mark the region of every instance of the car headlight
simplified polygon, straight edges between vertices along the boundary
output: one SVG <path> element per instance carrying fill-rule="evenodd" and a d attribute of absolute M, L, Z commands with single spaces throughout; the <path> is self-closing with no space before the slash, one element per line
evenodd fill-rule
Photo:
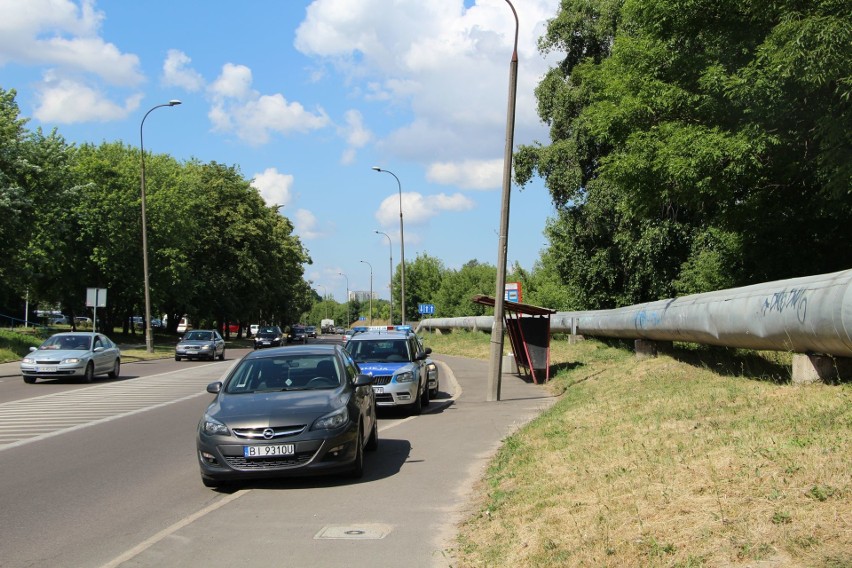
<path fill-rule="evenodd" d="M 311 430 L 319 430 L 323 429 L 330 430 L 336 429 L 348 423 L 349 417 L 348 408 L 344 405 L 343 407 L 316 420 L 312 426 Z"/>
<path fill-rule="evenodd" d="M 201 346 L 201 350 L 209 350 L 213 347 L 209 344 L 205 344 Z"/>
<path fill-rule="evenodd" d="M 202 431 L 207 435 L 221 435 L 225 436 L 230 434 L 229 429 L 221 422 L 206 414 L 205 414 L 202 420 L 201 427 Z"/>
<path fill-rule="evenodd" d="M 31 364 L 35 363 L 35 360 L 33 358 L 29 357 L 24 357 L 22 360 L 23 363 Z"/>
<path fill-rule="evenodd" d="M 408 370 L 407 372 L 403 372 L 396 375 L 394 380 L 398 383 L 412 382 L 414 379 L 414 374 Z"/>
<path fill-rule="evenodd" d="M 82 362 L 82 359 L 78 358 L 65 358 L 67 359 L 63 359 L 62 363 L 67 364 L 77 364 Z"/>

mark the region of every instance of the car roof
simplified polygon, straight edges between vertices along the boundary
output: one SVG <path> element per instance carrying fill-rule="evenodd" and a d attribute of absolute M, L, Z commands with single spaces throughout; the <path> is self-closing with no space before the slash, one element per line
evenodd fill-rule
<path fill-rule="evenodd" d="M 309 355 L 330 354 L 338 351 L 342 351 L 342 347 L 338 344 L 326 343 L 313 343 L 315 344 L 275 347 L 249 352 L 244 358 L 244 360 L 249 360 L 265 358 L 270 358 L 285 355 Z"/>

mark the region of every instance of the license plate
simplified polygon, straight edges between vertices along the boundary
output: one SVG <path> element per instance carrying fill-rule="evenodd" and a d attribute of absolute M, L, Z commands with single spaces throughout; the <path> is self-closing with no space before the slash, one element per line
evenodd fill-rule
<path fill-rule="evenodd" d="M 57 371 L 57 367 L 55 366 L 37 366 L 36 371 L 42 373 L 52 373 Z"/>
<path fill-rule="evenodd" d="M 373 388 L 375 393 L 378 394 L 383 394 L 383 387 L 379 386 L 374 386 Z"/>
<path fill-rule="evenodd" d="M 261 341 L 262 345 L 270 345 L 271 342 L 269 341 Z"/>
<path fill-rule="evenodd" d="M 185 353 L 190 354 L 196 354 L 198 353 L 197 350 L 193 350 L 189 349 L 185 351 L 187 352 Z"/>
<path fill-rule="evenodd" d="M 283 444 L 279 445 L 266 445 L 244 446 L 244 457 L 248 458 L 255 457 L 268 457 L 292 455 L 295 453 L 294 444 Z"/>

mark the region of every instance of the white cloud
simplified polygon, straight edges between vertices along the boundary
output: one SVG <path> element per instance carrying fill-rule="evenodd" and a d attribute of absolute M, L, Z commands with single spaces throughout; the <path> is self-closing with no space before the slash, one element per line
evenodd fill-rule
<path fill-rule="evenodd" d="M 502 186 L 503 164 L 503 159 L 495 159 L 493 160 L 466 160 L 459 162 L 437 162 L 430 165 L 427 171 L 427 177 L 429 181 L 445 185 L 453 185 L 467 189 L 477 189 L 477 190 L 498 188 Z"/>
<path fill-rule="evenodd" d="M 288 205 L 291 201 L 292 197 L 292 188 L 294 181 L 293 175 L 279 173 L 276 168 L 268 168 L 261 173 L 255 174 L 253 179 L 251 185 L 257 189 L 267 205 L 272 206 Z"/>
<path fill-rule="evenodd" d="M 346 126 L 338 127 L 338 134 L 346 141 L 347 145 L 340 162 L 346 164 L 350 164 L 354 162 L 357 150 L 363 147 L 373 139 L 373 133 L 363 125 L 363 115 L 358 110 L 348 110 L 345 114 Z"/>
<path fill-rule="evenodd" d="M 318 220 L 313 213 L 305 209 L 298 209 L 291 219 L 294 225 L 294 233 L 298 235 L 301 239 L 306 240 L 313 239 L 321 237 L 325 234 L 320 227 Z"/>
<path fill-rule="evenodd" d="M 344 73 L 354 94 L 370 101 L 384 101 L 413 113 L 410 122 L 395 131 L 383 134 L 379 144 L 385 153 L 423 164 L 500 159 L 504 149 L 509 70 L 515 32 L 515 21 L 508 4 L 498 0 L 477 0 L 468 8 L 463 0 L 431 0 L 427 2 L 395 2 L 389 5 L 385 0 L 364 0 L 354 3 L 344 0 L 315 0 L 308 8 L 306 17 L 297 31 L 295 45 L 299 51 Z M 528 0 L 519 11 L 519 58 L 515 137 L 516 145 L 547 137 L 546 127 L 537 118 L 534 89 L 550 64 L 537 50 L 536 42 L 543 32 L 547 21 L 557 13 L 560 0 Z M 485 178 L 466 180 L 472 189 L 486 183 Z"/>
<path fill-rule="evenodd" d="M 208 87 L 214 101 L 208 115 L 216 131 L 235 133 L 241 140 L 251 145 L 259 145 L 267 143 L 273 133 L 286 134 L 297 132 L 304 133 L 323 128 L 330 124 L 330 119 L 322 109 L 312 112 L 308 111 L 299 102 L 288 102 L 282 94 L 263 95 L 252 89 L 252 72 L 248 67 L 229 63 L 223 66 L 222 74 Z"/>
<path fill-rule="evenodd" d="M 37 92 L 38 105 L 33 116 L 41 122 L 67 124 L 95 121 L 105 122 L 124 118 L 137 109 L 143 95 L 137 94 L 127 97 L 122 106 L 112 102 L 101 92 L 86 85 L 69 79 L 53 78 L 49 72 Z"/>
<path fill-rule="evenodd" d="M 181 51 L 176 49 L 170 49 L 163 64 L 163 69 L 162 84 L 165 86 L 174 86 L 179 87 L 191 92 L 198 91 L 204 87 L 205 82 L 202 76 L 196 71 L 188 66 L 191 62 L 191 58 Z"/>
<path fill-rule="evenodd" d="M 0 3 L 0 63 L 14 62 L 31 65 L 46 65 L 55 67 L 66 73 L 70 72 L 91 74 L 112 85 L 136 87 L 145 79 L 139 68 L 139 58 L 133 54 L 124 54 L 113 44 L 104 41 L 99 35 L 103 13 L 95 10 L 93 0 L 84 0 L 79 7 L 69 0 L 29 0 L 21 2 L 7 0 Z"/>
<path fill-rule="evenodd" d="M 403 225 L 421 225 L 426 223 L 441 212 L 450 211 L 465 211 L 473 209 L 475 205 L 473 201 L 465 195 L 458 193 L 451 195 L 441 194 L 429 196 L 425 196 L 417 192 L 402 192 L 402 198 Z M 382 227 L 393 228 L 399 223 L 400 198 L 398 193 L 384 199 L 375 213 L 375 217 Z"/>

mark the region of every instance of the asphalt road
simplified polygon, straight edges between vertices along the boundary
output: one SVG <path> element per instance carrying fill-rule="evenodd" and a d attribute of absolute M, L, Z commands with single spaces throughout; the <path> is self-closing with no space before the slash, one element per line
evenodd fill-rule
<path fill-rule="evenodd" d="M 260 482 L 221 492 L 205 488 L 200 481 L 194 448 L 194 429 L 210 398 L 204 385 L 221 377 L 241 354 L 230 350 L 225 362 L 179 362 L 164 360 L 123 365 L 120 380 L 100 379 L 90 385 L 46 381 L 27 386 L 17 376 L 0 380 L 0 568 L 16 567 L 307 566 L 315 567 L 450 566 L 455 526 L 463 517 L 471 489 L 503 437 L 554 402 L 542 388 L 504 374 L 502 401 L 485 403 L 487 363 L 460 358 L 436 357 L 441 373 L 441 394 L 421 416 L 411 417 L 396 413 L 381 413 L 379 451 L 367 453 L 365 478 L 354 482 L 338 477 Z"/>

